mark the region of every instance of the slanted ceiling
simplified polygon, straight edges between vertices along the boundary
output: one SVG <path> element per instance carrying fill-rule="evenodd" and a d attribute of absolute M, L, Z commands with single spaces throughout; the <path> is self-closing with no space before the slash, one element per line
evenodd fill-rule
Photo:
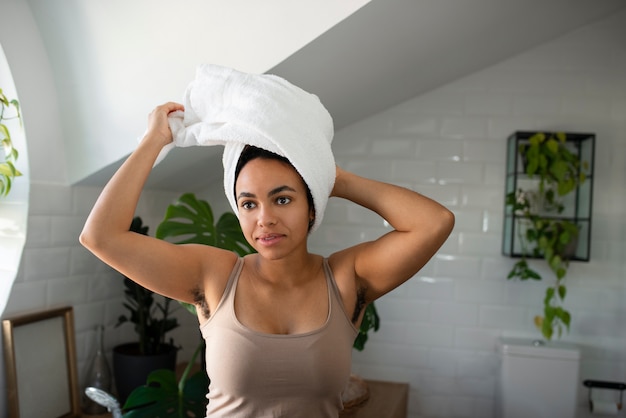
<path fill-rule="evenodd" d="M 269 70 L 318 95 L 331 113 L 338 129 L 423 93 L 480 70 L 626 8 L 624 0 L 373 0 Z M 178 150 L 155 168 L 148 182 L 148 187 L 180 191 L 182 183 L 186 190 L 199 190 L 211 181 L 221 178 L 221 149 Z M 120 164 L 121 160 L 85 177 L 80 184 L 103 185 Z M 136 59 L 153 59 L 140 56 Z"/>

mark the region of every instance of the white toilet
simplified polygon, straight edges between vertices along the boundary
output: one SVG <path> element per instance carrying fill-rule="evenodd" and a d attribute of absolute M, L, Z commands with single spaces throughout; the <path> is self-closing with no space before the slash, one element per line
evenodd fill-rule
<path fill-rule="evenodd" d="M 501 338 L 499 343 L 500 367 L 496 404 L 495 418 L 575 418 L 577 409 L 577 393 L 579 385 L 579 372 L 580 350 L 574 345 L 564 343 L 535 341 L 530 339 L 508 338 Z"/>

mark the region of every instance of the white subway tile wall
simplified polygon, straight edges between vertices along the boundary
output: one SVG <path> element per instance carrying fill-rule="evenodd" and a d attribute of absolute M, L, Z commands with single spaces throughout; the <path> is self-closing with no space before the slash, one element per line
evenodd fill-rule
<path fill-rule="evenodd" d="M 514 261 L 500 255 L 503 210 L 506 137 L 516 130 L 551 129 L 597 133 L 596 149 L 591 262 L 573 263 L 567 277 L 568 289 L 566 305 L 572 312 L 572 328 L 562 339 L 580 344 L 582 350 L 581 377 L 626 381 L 626 195 L 623 183 L 626 178 L 626 53 L 623 42 L 626 13 L 622 13 L 396 106 L 337 132 L 333 146 L 338 164 L 366 176 L 406 186 L 439 200 L 456 214 L 456 225 L 452 235 L 432 261 L 410 281 L 377 302 L 382 323 L 380 332 L 372 334 L 363 352 L 355 352 L 353 370 L 367 378 L 410 382 L 410 418 L 451 417 L 494 417 L 495 390 L 498 372 L 497 339 L 501 336 L 541 337 L 532 322 L 534 315 L 540 314 L 546 282 L 520 283 L 505 279 Z M 379 232 L 380 220 L 356 211 L 347 202 L 332 202 L 325 222 L 312 239 L 312 249 L 326 254 Z M 581 384 L 579 402 L 583 408 L 587 393 Z M 547 281 L 551 272 L 537 264 Z"/>
<path fill-rule="evenodd" d="M 354 352 L 354 371 L 368 378 L 408 382 L 410 386 L 409 417 L 493 417 L 498 367 L 496 340 L 501 336 L 540 337 L 531 322 L 534 315 L 540 313 L 545 283 L 515 283 L 505 279 L 513 261 L 500 255 L 503 205 L 506 137 L 515 130 L 550 129 L 589 131 L 597 133 L 591 262 L 573 264 L 568 275 L 567 307 L 572 311 L 572 330 L 562 340 L 578 343 L 582 349 L 581 377 L 626 381 L 626 195 L 623 185 L 626 175 L 626 50 L 624 46 L 626 13 L 621 13 L 408 101 L 337 132 L 333 146 L 338 164 L 359 174 L 409 187 L 436 199 L 454 211 L 458 223 L 439 253 L 411 280 L 377 302 L 382 322 L 381 331 L 372 334 L 363 352 Z M 21 266 L 5 314 L 71 303 L 75 307 L 79 370 L 82 378 L 95 341 L 93 326 L 106 324 L 106 349 L 133 338 L 131 327 L 113 328 L 122 311 L 122 281 L 119 274 L 99 262 L 78 244 L 78 233 L 100 189 L 32 183 L 27 243 Z M 390 229 L 380 218 L 345 202 L 330 200 L 323 226 L 311 238 L 310 250 L 326 255 L 343 247 L 375 238 Z M 167 205 L 178 194 L 145 192 L 138 212 L 154 233 Z M 178 312 L 183 326 L 172 335 L 184 348 L 181 357 L 187 358 L 198 342 L 197 321 L 185 312 Z M 220 184 L 210 190 L 211 202 L 228 211 Z M 581 386 L 579 401 L 583 406 L 586 394 Z M 4 392 L 4 380 L 0 378 L 0 392 Z"/>
<path fill-rule="evenodd" d="M 61 306 L 72 305 L 74 310 L 79 380 L 83 381 L 96 344 L 95 325 L 105 325 L 104 339 L 110 366 L 112 365 L 111 348 L 119 343 L 137 340 L 132 325 L 126 324 L 116 328 L 118 317 L 126 312 L 123 307 L 123 280 L 122 275 L 101 262 L 79 244 L 78 237 L 87 216 L 100 192 L 101 188 L 75 187 L 32 183 L 30 195 L 30 208 L 27 239 L 19 271 L 3 316 Z M 188 360 L 200 341 L 197 320 L 178 304 L 174 304 L 175 314 L 182 325 L 168 335 L 182 348 L 179 352 L 179 359 Z M 150 228 L 149 234 L 153 236 L 168 204 L 180 194 L 147 191 L 142 196 L 137 213 Z M 4 362 L 0 362 L 0 393 L 5 397 Z M 4 398 L 0 398 L 0 404 L 5 404 Z M 0 416 L 6 413 L 3 407 Z"/>

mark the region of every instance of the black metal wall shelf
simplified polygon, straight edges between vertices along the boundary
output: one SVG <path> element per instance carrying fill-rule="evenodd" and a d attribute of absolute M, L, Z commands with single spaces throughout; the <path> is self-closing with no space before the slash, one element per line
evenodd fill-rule
<path fill-rule="evenodd" d="M 590 255 L 592 212 L 594 168 L 595 134 L 589 133 L 574 133 L 564 132 L 566 136 L 566 145 L 570 151 L 577 155 L 582 167 L 584 161 L 586 166 L 586 180 L 573 191 L 563 198 L 564 210 L 560 213 L 540 212 L 542 217 L 567 220 L 578 225 L 579 235 L 574 254 L 569 260 L 582 261 L 589 261 Z M 533 193 L 538 187 L 539 180 L 528 176 L 525 171 L 520 147 L 529 144 L 529 139 L 539 131 L 517 131 L 509 136 L 507 146 L 505 196 L 512 192 L 522 190 L 527 193 Z M 521 257 L 523 251 L 519 237 L 519 233 L 524 233 L 524 225 L 525 219 L 519 214 L 514 212 L 510 206 L 505 205 L 502 252 L 504 255 L 512 257 Z M 528 253 L 526 257 L 533 258 Z M 551 131 L 544 134 L 550 135 Z"/>

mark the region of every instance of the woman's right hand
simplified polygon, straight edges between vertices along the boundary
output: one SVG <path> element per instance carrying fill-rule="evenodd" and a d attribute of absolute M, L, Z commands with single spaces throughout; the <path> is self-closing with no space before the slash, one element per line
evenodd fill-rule
<path fill-rule="evenodd" d="M 173 138 L 172 133 L 169 126 L 168 117 L 169 114 L 175 111 L 184 111 L 184 105 L 174 102 L 168 102 L 156 107 L 149 115 L 148 120 L 148 127 L 144 139 L 150 138 L 161 143 L 162 147 L 172 142 Z"/>

